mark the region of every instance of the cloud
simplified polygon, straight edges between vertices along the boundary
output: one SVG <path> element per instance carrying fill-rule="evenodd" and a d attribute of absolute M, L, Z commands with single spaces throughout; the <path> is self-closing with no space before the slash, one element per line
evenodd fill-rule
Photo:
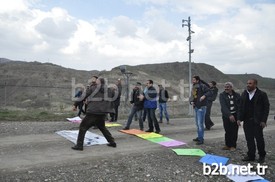
<path fill-rule="evenodd" d="M 12 2 L 0 1 L 0 38 L 1 57 L 6 57 L 12 59 L 31 61 L 35 60 L 43 62 L 48 61 L 67 67 L 89 70 L 95 69 L 99 70 L 110 69 L 116 66 L 124 64 L 134 65 L 158 62 L 188 61 L 188 43 L 186 39 L 188 35 L 187 27 L 181 28 L 181 19 L 191 16 L 192 30 L 196 32 L 192 36 L 192 47 L 195 51 L 192 55 L 192 62 L 202 62 L 213 65 L 225 73 L 247 73 L 252 72 L 261 73 L 265 76 L 275 77 L 270 65 L 274 62 L 275 38 L 275 27 L 272 23 L 275 19 L 275 3 L 260 3 L 248 4 L 243 0 L 235 0 L 228 2 L 217 0 L 180 1 L 156 0 L 142 1 L 130 0 L 126 2 L 139 8 L 140 18 L 127 13 L 111 17 L 103 16 L 86 19 L 81 19 L 62 7 L 52 7 L 48 9 L 43 9 L 34 8 L 31 3 L 39 3 L 39 1 L 29 1 L 17 0 Z"/>

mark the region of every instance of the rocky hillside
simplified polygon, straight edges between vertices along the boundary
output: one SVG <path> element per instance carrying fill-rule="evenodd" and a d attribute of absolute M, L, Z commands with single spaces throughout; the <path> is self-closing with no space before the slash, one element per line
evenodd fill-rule
<path fill-rule="evenodd" d="M 13 61 L 2 58 L 0 60 L 0 108 L 7 108 L 11 109 L 20 108 L 32 108 L 62 110 L 71 107 L 72 101 L 72 97 L 76 84 L 87 85 L 89 78 L 93 75 L 97 75 L 105 77 L 108 79 L 108 83 L 115 83 L 118 78 L 125 80 L 124 75 L 120 72 L 120 67 L 116 67 L 109 71 L 84 71 L 65 68 L 54 64 L 48 63 L 33 62 Z M 184 102 L 188 96 L 189 62 L 173 62 L 175 63 L 151 64 L 132 66 L 126 66 L 126 72 L 131 72 L 130 81 L 130 91 L 136 81 L 144 83 L 149 79 L 153 79 L 156 84 L 165 83 L 170 94 L 170 97 L 175 96 L 175 101 Z M 214 80 L 218 83 L 218 86 L 222 91 L 224 82 L 229 81 L 233 82 L 237 89 L 242 89 L 245 87 L 247 79 L 252 77 L 258 78 L 260 85 L 260 87 L 274 93 L 275 85 L 275 79 L 265 78 L 258 75 L 228 75 L 223 73 L 210 65 L 199 63 L 192 63 L 192 75 L 198 75 L 207 82 Z M 124 81 L 122 102 L 123 102 L 126 92 L 125 82 Z"/>

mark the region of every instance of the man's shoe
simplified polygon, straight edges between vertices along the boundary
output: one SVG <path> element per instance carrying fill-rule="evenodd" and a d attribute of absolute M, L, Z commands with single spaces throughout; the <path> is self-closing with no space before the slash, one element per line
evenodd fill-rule
<path fill-rule="evenodd" d="M 116 148 L 115 147 L 117 146 L 116 143 L 108 143 L 107 146 L 112 147 Z"/>
<path fill-rule="evenodd" d="M 226 146 L 222 147 L 222 150 L 230 150 L 230 147 Z"/>
<path fill-rule="evenodd" d="M 80 146 L 76 145 L 70 148 L 74 149 L 72 150 L 76 150 L 83 151 L 83 146 Z"/>
<path fill-rule="evenodd" d="M 144 132 L 152 132 L 154 131 L 149 129 Z"/>
<path fill-rule="evenodd" d="M 160 119 L 159 123 L 163 123 L 162 119 L 161 121 Z"/>
<path fill-rule="evenodd" d="M 236 151 L 236 148 L 234 147 L 230 147 L 230 149 L 229 150 L 233 152 L 234 151 Z"/>
<path fill-rule="evenodd" d="M 192 140 L 195 141 L 197 142 L 200 141 L 198 138 L 199 137 L 196 138 Z"/>
<path fill-rule="evenodd" d="M 205 130 L 210 130 L 210 127 L 204 127 L 206 128 L 203 130 L 207 131 Z"/>
<path fill-rule="evenodd" d="M 124 127 L 123 130 L 129 130 L 129 128 L 128 127 Z"/>
<path fill-rule="evenodd" d="M 265 158 L 266 157 L 260 156 L 257 162 L 261 164 L 265 162 Z"/>
<path fill-rule="evenodd" d="M 202 141 L 198 141 L 197 140 L 196 145 L 201 145 L 205 143 Z"/>
<path fill-rule="evenodd" d="M 157 131 L 154 132 L 158 134 L 162 131 L 159 130 Z"/>
<path fill-rule="evenodd" d="M 245 156 L 242 160 L 242 161 L 247 162 L 251 161 L 255 161 L 255 158 L 252 158 L 248 156 Z"/>

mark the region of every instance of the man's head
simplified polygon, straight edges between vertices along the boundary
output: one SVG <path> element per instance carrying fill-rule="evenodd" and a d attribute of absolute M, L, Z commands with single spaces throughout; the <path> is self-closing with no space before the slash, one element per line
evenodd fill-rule
<path fill-rule="evenodd" d="M 136 82 L 136 87 L 141 88 L 141 83 L 140 82 Z"/>
<path fill-rule="evenodd" d="M 92 76 L 90 80 L 91 82 L 92 83 L 96 83 L 96 81 L 98 78 L 98 77 L 94 75 L 95 76 Z"/>
<path fill-rule="evenodd" d="M 249 79 L 247 82 L 247 89 L 248 91 L 252 91 L 256 89 L 257 85 L 257 80 L 255 79 Z"/>
<path fill-rule="evenodd" d="M 193 76 L 192 81 L 193 84 L 199 83 L 200 79 L 200 77 L 198 76 Z"/>
<path fill-rule="evenodd" d="M 233 83 L 231 82 L 226 82 L 224 86 L 224 89 L 226 93 L 232 93 L 233 87 Z"/>
<path fill-rule="evenodd" d="M 216 86 L 216 82 L 215 81 L 211 81 L 210 83 L 209 81 L 209 85 L 211 88 Z"/>
<path fill-rule="evenodd" d="M 164 88 L 163 87 L 160 83 L 158 86 L 160 90 Z"/>
<path fill-rule="evenodd" d="M 153 81 L 151 80 L 147 80 L 146 85 L 146 87 L 149 87 L 153 85 Z"/>

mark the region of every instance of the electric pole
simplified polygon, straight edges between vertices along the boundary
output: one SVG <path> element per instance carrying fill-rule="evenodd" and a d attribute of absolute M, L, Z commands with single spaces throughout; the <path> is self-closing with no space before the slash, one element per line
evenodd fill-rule
<path fill-rule="evenodd" d="M 186 40 L 187 41 L 189 42 L 189 53 L 188 51 L 189 55 L 189 98 L 191 97 L 192 91 L 192 70 L 191 59 L 191 55 L 194 51 L 195 50 L 191 48 L 191 34 L 196 32 L 191 30 L 191 19 L 189 15 L 188 20 L 184 20 L 183 18 L 182 23 L 182 27 L 187 26 L 188 28 L 188 36 Z M 188 115 L 193 115 L 193 106 L 189 104 L 189 111 Z"/>

